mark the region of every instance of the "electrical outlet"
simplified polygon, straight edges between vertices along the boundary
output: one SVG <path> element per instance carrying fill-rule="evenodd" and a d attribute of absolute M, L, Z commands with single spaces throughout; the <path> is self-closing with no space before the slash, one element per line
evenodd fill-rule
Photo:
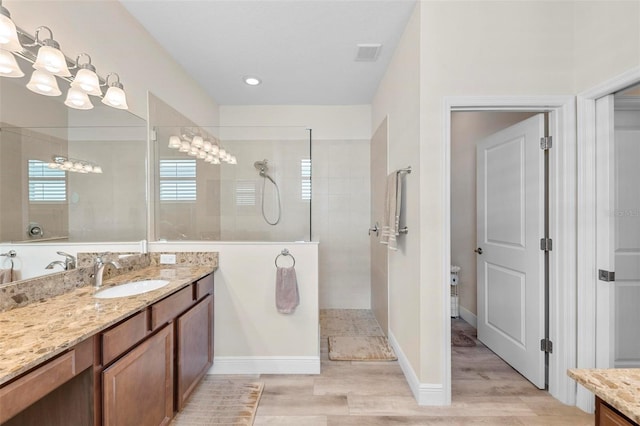
<path fill-rule="evenodd" d="M 160 257 L 160 264 L 176 264 L 176 255 L 174 254 L 161 254 Z"/>

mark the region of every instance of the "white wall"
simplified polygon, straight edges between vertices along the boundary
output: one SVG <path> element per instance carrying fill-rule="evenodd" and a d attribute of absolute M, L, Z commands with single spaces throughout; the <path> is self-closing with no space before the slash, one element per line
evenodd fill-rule
<path fill-rule="evenodd" d="M 312 128 L 312 173 L 313 177 L 312 214 L 312 239 L 319 242 L 320 308 L 370 308 L 370 262 L 368 230 L 370 217 L 369 176 L 369 143 L 371 132 L 371 110 L 368 105 L 347 106 L 220 106 L 221 136 L 238 137 L 238 130 L 229 127 L 240 126 L 244 138 L 271 139 L 282 137 L 283 128 L 251 127 L 246 126 L 292 126 L 292 130 L 284 135 L 287 139 L 299 132 L 298 128 Z"/>
<path fill-rule="evenodd" d="M 420 233 L 420 181 L 421 169 L 418 161 L 420 154 L 420 73 L 420 15 L 421 5 L 418 3 L 409 21 L 385 75 L 378 89 L 372 104 L 372 133 L 388 115 L 388 132 L 389 136 L 388 163 L 389 171 L 412 165 L 412 173 L 405 178 L 406 222 L 409 232 L 398 240 L 399 250 L 389 254 L 389 332 L 395 339 L 415 376 L 419 372 L 421 361 L 421 347 L 425 344 L 420 340 L 421 320 L 421 309 L 420 302 L 421 282 L 419 274 L 421 258 L 419 245 Z"/>
<path fill-rule="evenodd" d="M 214 251 L 219 253 L 219 267 L 215 274 L 214 337 L 215 359 L 210 374 L 258 374 L 262 373 L 317 374 L 320 368 L 318 292 L 317 269 L 318 243 L 229 243 L 181 242 L 177 243 L 149 243 L 150 252 Z M 293 314 L 287 315 L 278 313 L 275 306 L 275 279 L 276 275 L 275 258 L 286 247 L 295 258 L 295 266 L 301 302 Z M 282 266 L 290 266 L 289 259 L 281 258 L 277 262 Z"/>
<path fill-rule="evenodd" d="M 51 28 L 55 39 L 60 43 L 62 51 L 72 58 L 83 52 L 89 53 L 99 74 L 104 77 L 110 72 L 118 72 L 126 91 L 130 111 L 145 119 L 147 115 L 147 91 L 151 91 L 200 125 L 218 125 L 218 105 L 185 72 L 127 11 L 117 0 L 98 1 L 88 0 L 58 1 L 54 0 L 44 1 L 5 0 L 2 5 L 9 10 L 16 25 L 33 35 L 37 27 L 45 25 Z M 61 87 L 67 84 L 61 82 Z"/>

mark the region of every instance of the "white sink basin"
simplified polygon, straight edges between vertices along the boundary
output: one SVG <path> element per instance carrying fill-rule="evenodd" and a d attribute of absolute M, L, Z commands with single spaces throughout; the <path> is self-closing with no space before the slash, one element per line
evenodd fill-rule
<path fill-rule="evenodd" d="M 102 290 L 94 294 L 94 297 L 99 298 L 116 298 L 142 294 L 148 292 L 161 288 L 168 284 L 169 280 L 140 280 L 142 281 L 137 281 L 125 283 Z"/>

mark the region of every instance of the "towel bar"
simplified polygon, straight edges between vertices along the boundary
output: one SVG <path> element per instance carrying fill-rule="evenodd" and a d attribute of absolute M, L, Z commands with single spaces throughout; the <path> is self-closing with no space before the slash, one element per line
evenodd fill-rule
<path fill-rule="evenodd" d="M 288 256 L 292 258 L 293 264 L 291 267 L 294 267 L 296 262 L 295 259 L 295 257 L 290 253 L 288 249 L 287 250 L 286 248 L 282 250 L 281 253 L 276 256 L 275 261 L 275 266 L 278 267 L 278 259 L 282 256 Z"/>

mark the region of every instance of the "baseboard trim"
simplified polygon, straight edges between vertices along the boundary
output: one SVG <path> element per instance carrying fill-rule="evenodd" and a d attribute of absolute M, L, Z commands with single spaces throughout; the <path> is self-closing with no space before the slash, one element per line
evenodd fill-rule
<path fill-rule="evenodd" d="M 418 378 L 392 332 L 389 329 L 388 336 L 390 345 L 392 346 L 398 358 L 398 361 L 412 392 L 419 406 L 441 406 L 446 405 L 446 401 L 444 387 L 442 384 L 436 384 L 420 383 Z"/>
<path fill-rule="evenodd" d="M 295 357 L 214 357 L 214 365 L 209 369 L 208 374 L 295 374 L 320 374 L 320 356 Z"/>
<path fill-rule="evenodd" d="M 477 329 L 477 316 L 470 311 L 465 308 L 461 306 L 460 305 L 459 310 L 460 317 L 475 328 Z"/>

